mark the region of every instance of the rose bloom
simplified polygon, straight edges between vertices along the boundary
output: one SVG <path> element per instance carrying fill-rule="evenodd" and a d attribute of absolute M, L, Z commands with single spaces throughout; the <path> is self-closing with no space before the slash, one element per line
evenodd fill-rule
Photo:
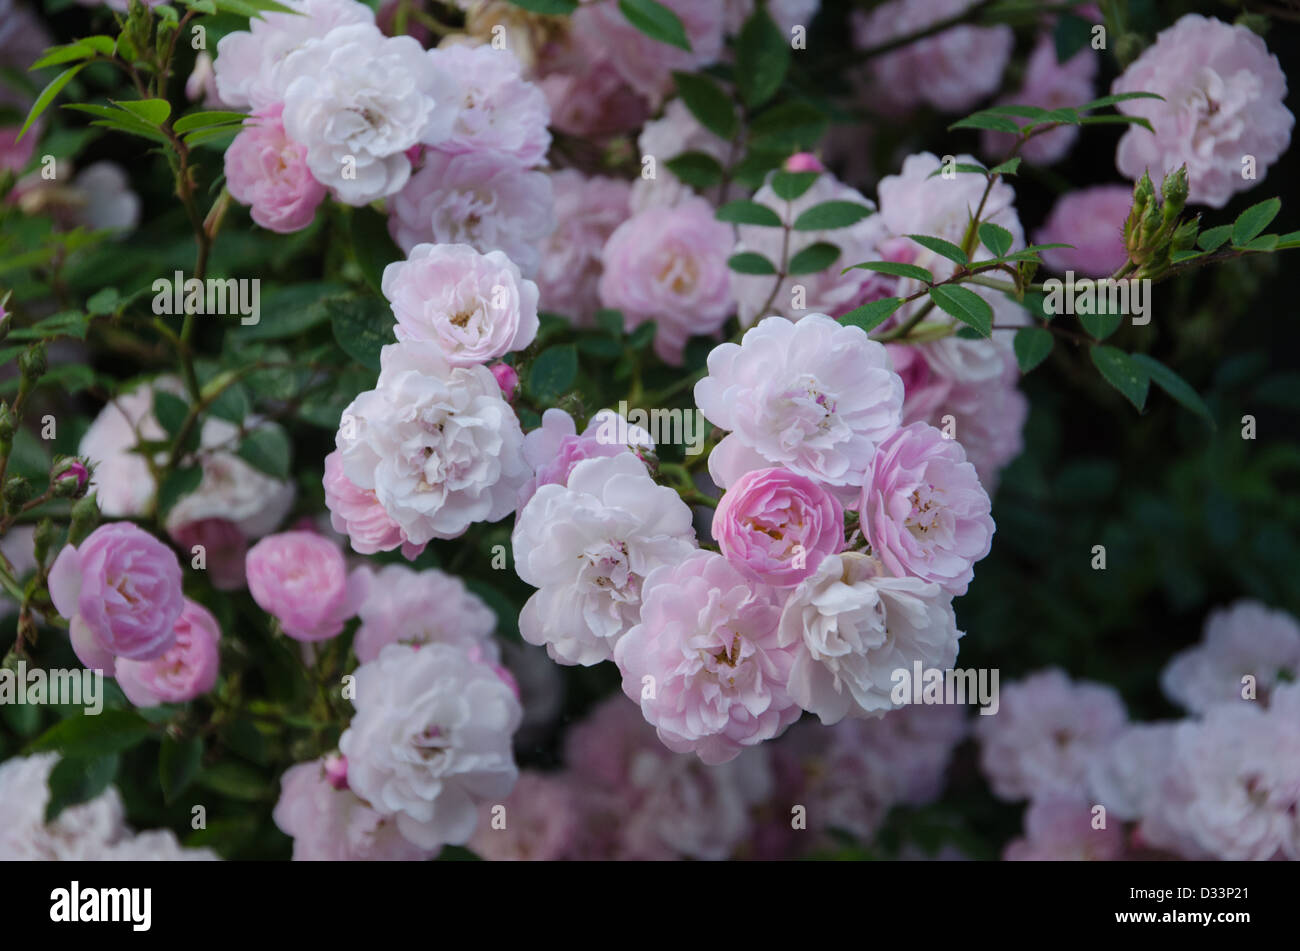
<path fill-rule="evenodd" d="M 381 506 L 413 545 L 422 545 L 435 538 L 454 538 L 464 533 L 472 522 L 502 519 L 514 509 L 518 491 L 531 475 L 521 453 L 523 438 L 520 424 L 490 371 L 484 366 L 452 368 L 434 344 L 410 341 L 385 346 L 381 352 L 381 370 L 376 389 L 362 393 L 345 409 L 336 439 L 344 476 L 358 489 L 374 492 Z"/>
<path fill-rule="evenodd" d="M 372 572 L 368 580 L 367 595 L 359 607 L 360 624 L 354 640 L 354 651 L 362 663 L 376 658 L 384 646 L 391 643 L 447 643 L 467 649 L 478 647 L 482 656 L 496 663 L 500 654 L 491 637 L 496 627 L 496 614 L 457 577 L 435 569 L 416 571 L 400 564 L 389 564 Z"/>
<path fill-rule="evenodd" d="M 780 609 L 771 589 L 746 578 L 717 553 L 700 550 L 679 561 L 656 568 L 645 580 L 639 622 L 616 644 L 613 657 L 622 674 L 624 694 L 641 704 L 642 713 L 668 748 L 677 753 L 695 752 L 705 764 L 723 763 L 736 757 L 743 748 L 777 736 L 799 717 L 799 708 L 786 690 L 794 655 L 792 650 L 778 645 L 777 631 Z"/>
<path fill-rule="evenodd" d="M 959 25 L 871 59 L 873 105 L 895 112 L 909 110 L 925 103 L 945 113 L 968 112 L 978 101 L 996 91 L 1015 43 L 1012 28 L 1002 25 L 990 27 Z M 852 18 L 854 41 L 863 50 L 912 34 L 970 10 L 977 0 L 892 0 L 874 7 L 870 12 L 856 11 Z"/>
<path fill-rule="evenodd" d="M 999 105 L 1029 105 L 1049 110 L 1076 107 L 1095 99 L 1095 82 L 1099 53 L 1086 45 L 1063 64 L 1058 61 L 1053 37 L 1045 32 L 1040 37 L 1028 61 L 1020 89 L 999 101 Z M 1065 125 L 1028 139 L 1018 154 L 1029 162 L 1046 165 L 1059 161 L 1070 151 L 1080 132 L 1080 126 Z M 1003 161 L 1016 139 L 1009 134 L 984 130 L 982 134 L 982 148 L 992 164 Z"/>
<path fill-rule="evenodd" d="M 602 410 L 592 417 L 583 433 L 579 436 L 573 419 L 563 410 L 553 408 L 543 411 L 542 425 L 525 435 L 523 453 L 525 459 L 534 472 L 534 477 L 521 489 L 517 508 L 520 512 L 540 486 L 551 484 L 565 485 L 574 467 L 584 459 L 613 456 L 629 450 L 639 456 L 655 450 L 655 443 L 643 428 L 628 424 L 622 416 L 608 409 Z"/>
<path fill-rule="evenodd" d="M 1247 27 L 1188 13 L 1167 29 L 1112 84 L 1111 93 L 1154 92 L 1165 100 L 1139 99 L 1122 102 L 1116 107 L 1125 114 L 1148 118 L 1156 133 L 1131 125 L 1118 144 L 1115 163 L 1121 174 L 1136 181 L 1147 170 L 1154 178 L 1187 164 L 1190 184 L 1189 201 L 1221 209 L 1235 192 L 1251 189 L 1289 146 L 1295 116 L 1284 105 L 1287 92 L 1286 76 L 1262 39 Z M 1243 173 L 1243 156 L 1254 157 L 1255 174 L 1247 178 Z"/>
<path fill-rule="evenodd" d="M 542 242 L 540 263 L 536 276 L 540 295 L 549 310 L 564 315 L 578 327 L 591 327 L 600 306 L 598 286 L 603 268 L 602 257 L 604 247 L 611 234 L 628 216 L 629 184 L 622 180 L 600 176 L 588 177 L 574 169 L 562 169 L 551 174 L 555 203 L 556 229 Z"/>
<path fill-rule="evenodd" d="M 668 161 L 686 152 L 699 152 L 709 155 L 725 165 L 730 159 L 731 144 L 703 126 L 679 97 L 668 102 L 659 118 L 647 122 L 637 140 L 640 155 L 653 157 L 656 161 L 654 178 L 638 177 L 631 185 L 631 207 L 635 213 L 653 206 L 670 206 L 679 204 L 697 194 L 692 188 L 679 180 L 667 165 Z M 733 184 L 725 191 L 724 199 L 747 197 L 739 187 Z"/>
<path fill-rule="evenodd" d="M 433 850 L 444 844 L 464 844 L 474 834 L 479 807 L 486 802 L 498 802 L 509 794 L 518 776 L 510 742 L 522 716 L 515 694 L 487 665 L 473 661 L 463 649 L 436 643 L 421 646 L 387 645 L 375 660 L 361 665 L 356 672 L 356 713 L 339 742 L 339 750 L 348 760 L 348 786 L 382 816 L 394 818 L 402 835 L 417 847 Z"/>
<path fill-rule="evenodd" d="M 874 560 L 856 552 L 826 558 L 815 572 L 792 593 L 783 610 L 779 628 L 779 644 L 796 652 L 788 689 L 798 704 L 831 725 L 846 717 L 878 716 L 897 707 L 892 696 L 895 670 L 912 670 L 918 660 L 924 668 L 948 669 L 956 661 L 959 637 L 950 597 L 938 585 L 915 578 L 889 577 Z"/>
<path fill-rule="evenodd" d="M 565 45 L 553 44 L 547 48 L 546 73 L 539 83 L 550 104 L 552 127 L 568 135 L 586 138 L 599 142 L 621 134 L 635 133 L 651 114 L 648 102 L 625 81 L 609 57 L 596 50 L 585 49 L 573 41 Z"/>
<path fill-rule="evenodd" d="M 318 641 L 337 636 L 348 619 L 355 615 L 365 595 L 365 576 L 358 572 L 349 573 L 342 553 L 330 540 L 311 531 L 291 531 L 268 536 L 252 547 L 247 556 L 246 567 L 249 592 L 262 609 L 275 616 L 288 636 L 300 641 Z"/>
<path fill-rule="evenodd" d="M 163 654 L 148 661 L 118 659 L 114 675 L 129 700 L 138 707 L 149 707 L 164 703 L 182 703 L 208 692 L 215 684 L 219 666 L 218 646 L 221 634 L 217 621 L 207 609 L 193 601 L 185 598 L 183 610 L 175 625 L 175 644 Z"/>
<path fill-rule="evenodd" d="M 1003 857 L 1007 861 L 1113 861 L 1121 859 L 1125 850 L 1123 824 L 1112 822 L 1099 829 L 1093 826 L 1093 803 L 1073 796 L 1052 796 L 1032 801 L 1025 814 L 1025 837 L 1011 842 L 1006 846 Z"/>
<path fill-rule="evenodd" d="M 338 26 L 354 24 L 372 24 L 375 16 L 368 6 L 349 0 L 282 0 L 297 13 L 266 12 L 249 20 L 247 31 L 234 31 L 221 38 L 217 45 L 217 58 L 214 64 L 215 82 L 221 100 L 231 108 L 248 107 L 255 111 L 283 102 L 291 76 L 284 72 L 285 59 L 293 52 L 311 41 L 323 37 Z"/>
<path fill-rule="evenodd" d="M 555 228 L 554 201 L 549 177 L 543 172 L 529 170 L 510 157 L 491 153 L 468 153 L 454 156 L 433 150 L 425 155 L 424 165 L 389 203 L 389 230 L 396 243 L 409 254 L 420 243 L 468 245 L 481 252 L 501 251 L 510 258 L 527 278 L 536 272 L 540 258 L 539 245 Z"/>
<path fill-rule="evenodd" d="M 974 573 L 973 565 L 989 553 L 994 530 L 990 501 L 960 444 L 928 424 L 916 423 L 901 429 L 878 446 L 859 505 L 863 530 L 876 555 L 894 576 L 912 576 L 936 583 L 954 595 L 964 594 Z"/>
<path fill-rule="evenodd" d="M 521 634 L 527 642 L 544 646 L 558 663 L 589 666 L 611 658 L 616 643 L 638 619 L 643 579 L 656 566 L 677 563 L 695 547 L 691 510 L 672 488 L 655 484 L 642 463 L 628 451 L 610 457 L 581 460 L 571 470 L 566 483 L 542 485 L 518 516 L 512 538 L 515 567 L 521 579 L 539 589 L 526 603 L 519 620 Z"/>
<path fill-rule="evenodd" d="M 485 364 L 511 351 L 523 350 L 533 341 L 539 326 L 537 313 L 538 291 L 536 284 L 523 278 L 514 263 L 500 250 L 482 254 L 466 244 L 420 244 L 411 249 L 406 260 L 392 262 L 385 267 L 381 289 L 391 304 L 398 325 L 393 329 L 398 340 L 430 341 L 438 346 L 451 367 Z"/>
<path fill-rule="evenodd" d="M 457 87 L 459 108 L 449 136 L 437 144 L 440 150 L 453 154 L 490 151 L 510 156 L 524 166 L 534 166 L 544 161 L 552 138 L 548 130 L 549 109 L 545 96 L 537 86 L 523 78 L 520 62 L 511 48 L 498 49 L 491 45 L 473 46 L 460 44 L 429 51 L 429 55 L 440 70 L 453 79 Z"/>
<path fill-rule="evenodd" d="M 435 144 L 448 136 L 455 114 L 455 96 L 450 80 L 438 70 L 417 41 L 407 36 L 385 37 L 372 23 L 338 27 L 321 39 L 306 44 L 288 55 L 282 68 L 289 81 L 285 91 L 283 119 L 288 137 L 306 147 L 307 165 L 316 179 L 330 188 L 341 202 L 358 207 L 400 191 L 410 177 L 411 165 L 406 152 L 418 143 Z"/>
<path fill-rule="evenodd" d="M 281 116 L 283 105 L 275 105 L 254 113 L 228 148 L 225 155 L 225 171 L 230 194 L 241 203 L 249 206 L 252 219 L 264 228 L 280 233 L 290 233 L 304 228 L 314 220 L 316 208 L 326 195 L 326 189 L 312 175 L 305 161 L 306 149 L 286 136 Z"/>
<path fill-rule="evenodd" d="M 165 653 L 176 643 L 175 625 L 183 610 L 180 564 L 173 550 L 130 522 L 116 522 L 100 526 L 77 546 L 65 545 L 49 571 L 49 591 L 58 612 L 70 621 L 70 637 L 75 652 L 84 665 L 113 674 L 115 657 L 148 661 Z"/>
<path fill-rule="evenodd" d="M 102 858 L 107 848 L 131 832 L 125 823 L 125 812 L 119 792 L 112 785 L 87 802 L 69 806 L 50 822 L 45 822 L 45 811 L 50 798 L 49 777 L 60 758 L 56 753 L 42 753 L 29 756 L 13 756 L 0 763 L 0 861 L 82 861 Z"/>
<path fill-rule="evenodd" d="M 1074 247 L 1045 250 L 1042 254 L 1043 262 L 1054 271 L 1061 273 L 1073 269 L 1079 276 L 1107 277 L 1117 271 L 1127 260 L 1123 231 L 1133 200 L 1132 190 L 1126 186 L 1112 185 L 1091 187 L 1068 193 L 1058 199 L 1042 228 L 1035 235 L 1036 243 L 1067 243 Z"/>
<path fill-rule="evenodd" d="M 708 358 L 708 375 L 694 386 L 695 403 L 712 423 L 730 432 L 709 456 L 709 472 L 719 487 L 728 487 L 745 471 L 779 465 L 832 486 L 861 485 L 878 443 L 897 428 L 903 399 L 902 382 L 892 369 L 883 345 L 870 339 L 859 327 L 843 326 L 825 315 L 812 314 L 795 323 L 771 316 L 746 332 L 740 344 L 725 343 L 713 349 Z"/>
<path fill-rule="evenodd" d="M 838 500 L 814 481 L 781 468 L 767 468 L 744 473 L 724 494 L 714 513 L 712 532 L 724 556 L 740 570 L 776 587 L 794 586 L 814 572 L 824 557 L 840 552 L 844 543 L 843 509 Z"/>
<path fill-rule="evenodd" d="M 216 590 L 223 591 L 239 590 L 246 586 L 245 563 L 249 540 L 233 522 L 218 518 L 209 518 L 180 524 L 167 530 L 175 544 L 183 551 L 195 554 L 196 546 L 202 546 L 209 579 Z"/>
<path fill-rule="evenodd" d="M 715 219 L 713 209 L 705 200 L 696 198 L 671 208 L 653 207 L 628 219 L 613 232 L 603 252 L 604 271 L 599 282 L 600 300 L 605 307 L 622 310 L 627 331 L 653 319 L 656 325 L 654 350 L 666 363 L 681 366 L 686 342 L 689 336 L 715 334 L 732 311 L 729 268 L 730 226 Z"/>
<path fill-rule="evenodd" d="M 330 513 L 330 522 L 335 531 L 347 536 L 354 551 L 363 554 L 372 554 L 400 547 L 407 558 L 414 559 L 426 546 L 412 544 L 398 524 L 387 514 L 373 490 L 362 489 L 350 481 L 343 472 L 340 452 L 336 450 L 326 456 L 323 481 L 326 506 Z"/>
<path fill-rule="evenodd" d="M 478 825 L 468 845 L 475 854 L 488 861 L 552 861 L 562 858 L 571 846 L 579 819 L 572 783 L 564 776 L 527 770 L 521 772 L 513 791 L 499 804 L 505 807 L 505 828 L 494 826 L 492 811 L 498 803 L 484 803 Z"/>
<path fill-rule="evenodd" d="M 281 793 L 273 812 L 273 818 L 277 826 L 294 840 L 292 857 L 294 861 L 418 861 L 432 858 L 437 851 L 418 847 L 401 835 L 394 818 L 382 816 L 344 785 L 340 787 L 331 782 L 324 761 L 316 760 L 291 766 L 281 778 Z"/>

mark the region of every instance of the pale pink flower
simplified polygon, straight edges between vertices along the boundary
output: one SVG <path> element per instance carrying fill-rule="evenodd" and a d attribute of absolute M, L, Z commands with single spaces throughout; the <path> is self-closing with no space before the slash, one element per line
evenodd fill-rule
<path fill-rule="evenodd" d="M 777 587 L 792 587 L 813 573 L 825 557 L 838 553 L 844 546 L 843 508 L 838 500 L 813 480 L 781 468 L 765 468 L 743 474 L 723 496 L 714 513 L 711 531 L 723 555 L 744 573 Z"/>
<path fill-rule="evenodd" d="M 115 522 L 98 527 L 79 546 L 65 545 L 49 571 L 49 591 L 56 610 L 69 621 L 72 647 L 83 664 L 113 674 L 115 657 L 147 661 L 166 653 L 176 642 L 175 625 L 183 610 L 180 563 L 173 551 L 153 536 L 129 522 Z"/>
<path fill-rule="evenodd" d="M 440 70 L 455 81 L 458 97 L 455 101 L 459 107 L 449 136 L 436 145 L 442 151 L 455 154 L 488 151 L 510 156 L 525 166 L 537 165 L 545 159 L 551 138 L 548 128 L 549 109 L 545 96 L 537 86 L 523 78 L 521 62 L 510 49 L 498 49 L 491 45 L 474 46 L 455 44 L 430 51 L 429 55 Z"/>
<path fill-rule="evenodd" d="M 566 485 L 570 474 L 578 463 L 586 459 L 613 456 L 625 451 L 653 452 L 656 446 L 647 432 L 640 427 L 629 425 L 622 417 L 610 410 L 603 410 L 592 417 L 583 433 L 578 435 L 573 419 L 563 410 L 551 408 L 543 412 L 542 425 L 525 435 L 523 453 L 525 459 L 534 472 L 534 477 L 521 489 L 517 509 L 521 512 L 539 486 L 551 484 Z"/>
<path fill-rule="evenodd" d="M 947 113 L 964 112 L 997 89 L 1014 45 L 1014 32 L 1007 26 L 982 27 L 969 25 L 953 27 L 870 60 L 875 104 L 897 112 L 925 104 Z M 874 7 L 870 12 L 856 12 L 853 17 L 854 41 L 859 48 L 872 48 L 894 39 L 910 35 L 969 10 L 976 0 L 892 0 Z"/>
<path fill-rule="evenodd" d="M 1095 829 L 1092 804 L 1081 798 L 1062 795 L 1037 799 L 1030 804 L 1025 815 L 1025 837 L 1008 843 L 1002 857 L 1007 861 L 1113 861 L 1122 859 L 1125 847 L 1122 823 L 1110 821 Z"/>
<path fill-rule="evenodd" d="M 0 763 L 0 861 L 82 861 L 100 859 L 111 846 L 130 834 L 121 797 L 115 788 L 110 787 L 90 800 L 64 809 L 52 822 L 45 822 L 45 810 L 50 798 L 49 776 L 60 759 L 56 753 L 42 753 L 29 756 L 13 756 Z"/>
<path fill-rule="evenodd" d="M 747 470 L 778 465 L 833 486 L 861 486 L 878 444 L 898 427 L 903 397 L 902 382 L 892 369 L 885 348 L 856 327 L 842 326 L 826 315 L 812 314 L 794 324 L 780 317 L 769 317 L 747 331 L 740 344 L 725 343 L 715 348 L 708 357 L 708 375 L 694 386 L 696 403 L 710 422 L 732 432 L 710 453 L 709 470 L 715 482 L 724 489 Z"/>
<path fill-rule="evenodd" d="M 551 68 L 539 83 L 550 105 L 552 127 L 568 135 L 601 141 L 617 135 L 635 132 L 652 113 L 648 101 L 627 83 L 609 56 L 571 43 L 568 47 L 552 47 L 543 62 Z"/>
<path fill-rule="evenodd" d="M 602 257 L 605 244 L 618 226 L 628 218 L 629 186 L 626 181 L 600 176 L 587 177 L 572 168 L 552 172 L 557 227 L 541 244 L 541 260 L 536 276 L 543 309 L 567 317 L 578 327 L 592 327 L 600 304 L 598 287 L 603 268 Z"/>
<path fill-rule="evenodd" d="M 483 859 L 494 861 L 552 861 L 562 858 L 571 846 L 579 818 L 572 784 L 565 776 L 523 770 L 512 792 L 499 803 L 486 803 L 481 807 L 478 826 L 467 844 L 469 849 Z"/>
<path fill-rule="evenodd" d="M 419 848 L 401 835 L 394 818 L 382 816 L 345 786 L 340 788 L 330 781 L 324 761 L 316 760 L 291 766 L 281 777 L 281 792 L 272 816 L 281 831 L 293 838 L 293 861 L 417 861 L 430 858 L 439 850 Z"/>
<path fill-rule="evenodd" d="M 489 365 L 489 369 L 502 391 L 502 396 L 509 402 L 513 402 L 519 386 L 519 376 L 514 367 L 503 362 L 499 362 Z"/>
<path fill-rule="evenodd" d="M 730 159 L 731 144 L 703 126 L 679 97 L 668 101 L 660 117 L 646 123 L 637 141 L 643 163 L 648 156 L 655 161 L 653 177 L 639 176 L 631 187 L 630 206 L 635 213 L 657 205 L 676 205 L 697 194 L 692 188 L 679 180 L 668 166 L 668 161 L 686 152 L 699 152 L 709 155 L 725 165 Z M 723 199 L 746 197 L 742 189 L 734 185 L 724 194 Z M 713 198 L 717 194 L 714 190 L 708 197 Z"/>
<path fill-rule="evenodd" d="M 976 718 L 975 732 L 981 746 L 981 766 L 996 796 L 1006 800 L 1034 798 L 1056 792 L 1075 793 L 1083 788 L 1090 760 L 1123 733 L 1127 718 L 1122 700 L 1113 687 L 1084 681 L 1073 682 L 1059 669 L 1051 668 L 1002 687 L 998 714 Z"/>
<path fill-rule="evenodd" d="M 297 640 L 318 641 L 337 636 L 348 619 L 355 615 L 366 592 L 365 575 L 355 571 L 349 574 L 342 552 L 325 537 L 309 531 L 290 531 L 268 536 L 249 549 L 246 564 L 249 592 L 260 607 L 277 618 L 287 635 Z"/>
<path fill-rule="evenodd" d="M 641 704 L 642 713 L 673 752 L 695 752 L 706 764 L 723 763 L 737 756 L 742 749 L 778 735 L 800 716 L 798 707 L 786 688 L 794 656 L 792 649 L 779 646 L 776 633 L 780 610 L 772 590 L 745 578 L 719 554 L 701 550 L 674 564 L 665 565 L 651 572 L 643 585 L 640 619 L 616 644 L 613 656 L 622 674 L 624 693 Z"/>
<path fill-rule="evenodd" d="M 415 644 L 446 643 L 466 649 L 479 648 L 480 658 L 496 663 L 500 654 L 492 640 L 497 620 L 492 610 L 457 577 L 435 569 L 416 571 L 400 564 L 388 564 L 370 574 L 367 586 L 367 594 L 358 611 L 361 623 L 355 636 L 353 648 L 359 660 L 364 663 L 376 658 L 384 646 L 393 643 Z"/>
<path fill-rule="evenodd" d="M 1128 259 L 1124 238 L 1124 226 L 1133 202 L 1132 190 L 1128 186 L 1109 185 L 1093 187 L 1067 193 L 1058 199 L 1047 219 L 1033 238 L 1039 244 L 1064 243 L 1074 247 L 1044 250 L 1041 255 L 1044 262 L 1051 270 L 1061 273 L 1070 270 L 1087 277 L 1108 277 L 1119 269 Z"/>
<path fill-rule="evenodd" d="M 1156 133 L 1131 125 L 1117 147 L 1116 164 L 1121 174 L 1136 181 L 1147 170 L 1154 180 L 1187 164 L 1190 186 L 1189 201 L 1221 209 L 1234 193 L 1252 188 L 1288 147 L 1295 118 L 1284 104 L 1287 92 L 1286 77 L 1274 55 L 1270 54 L 1264 40 L 1248 28 L 1189 13 L 1157 35 L 1155 42 L 1112 83 L 1111 93 L 1150 92 L 1163 96 L 1163 100 L 1139 99 L 1122 102 L 1117 108 L 1126 114 L 1148 118 Z"/>
<path fill-rule="evenodd" d="M 733 309 L 728 262 L 731 233 L 729 226 L 715 219 L 713 209 L 705 200 L 696 198 L 672 207 L 652 207 L 629 218 L 613 232 L 603 251 L 604 270 L 599 282 L 599 295 L 603 306 L 622 310 L 627 331 L 647 321 L 655 321 L 654 349 L 666 363 L 681 366 L 688 337 L 716 334 Z"/>
<path fill-rule="evenodd" d="M 364 555 L 391 550 L 400 546 L 408 559 L 414 558 L 426 546 L 411 544 L 398 524 L 390 517 L 379 502 L 374 491 L 359 488 L 344 475 L 339 450 L 327 454 L 324 463 L 324 488 L 326 505 L 330 513 L 330 522 L 335 531 L 347 536 L 354 551 Z"/>
<path fill-rule="evenodd" d="M 396 243 L 408 254 L 419 244 L 466 244 L 485 254 L 492 251 L 501 251 L 528 277 L 535 273 L 540 259 L 540 245 L 555 228 L 554 203 L 550 178 L 544 172 L 529 170 L 508 156 L 491 153 L 447 154 L 432 150 L 425 155 L 424 165 L 389 203 L 389 230 Z"/>
<path fill-rule="evenodd" d="M 974 573 L 974 563 L 988 555 L 994 530 L 990 500 L 960 444 L 929 424 L 915 423 L 897 431 L 877 447 L 859 505 L 862 527 L 873 553 L 893 575 L 917 577 L 938 584 L 953 595 L 964 594 Z"/>
<path fill-rule="evenodd" d="M 216 619 L 206 608 L 186 598 L 183 609 L 175 624 L 175 644 L 163 654 L 150 660 L 117 659 L 114 675 L 127 698 L 138 707 L 149 707 L 164 703 L 183 703 L 209 691 L 215 685 L 219 664 L 218 646 L 221 633 Z"/>
<path fill-rule="evenodd" d="M 534 339 L 538 329 L 538 286 L 522 277 L 519 268 L 500 250 L 483 254 L 466 244 L 420 244 L 410 249 L 406 259 L 388 264 L 383 271 L 382 290 L 396 318 L 396 339 L 434 342 L 452 367 L 485 364 L 510 352 L 525 349 Z"/>
<path fill-rule="evenodd" d="M 1203 713 L 1219 702 L 1252 702 L 1267 705 L 1274 690 L 1282 683 L 1300 680 L 1300 627 L 1295 618 L 1281 610 L 1272 610 L 1257 601 L 1243 600 L 1208 615 L 1202 642 L 1175 655 L 1163 670 L 1160 678 L 1163 691 L 1174 702 L 1195 713 Z"/>
<path fill-rule="evenodd" d="M 326 195 L 326 188 L 314 178 L 306 163 L 306 148 L 286 137 L 281 116 L 283 105 L 277 104 L 254 113 L 225 152 L 225 171 L 230 195 L 241 203 L 249 206 L 252 219 L 264 228 L 280 233 L 288 233 L 303 229 L 314 220 L 316 208 Z"/>

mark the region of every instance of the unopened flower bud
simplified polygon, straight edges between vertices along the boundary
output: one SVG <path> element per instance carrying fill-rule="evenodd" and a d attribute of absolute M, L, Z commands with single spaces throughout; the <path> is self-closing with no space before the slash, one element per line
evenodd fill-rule
<path fill-rule="evenodd" d="M 68 539 L 68 543 L 75 546 L 80 544 L 95 528 L 98 524 L 100 513 L 95 493 L 90 493 L 72 506 Z"/>
<path fill-rule="evenodd" d="M 15 430 L 15 422 L 11 411 L 7 403 L 0 401 L 0 445 L 8 446 L 11 442 L 14 436 Z"/>
<path fill-rule="evenodd" d="M 825 172 L 825 167 L 816 156 L 808 152 L 801 152 L 790 156 L 784 164 L 784 170 L 788 172 Z"/>
<path fill-rule="evenodd" d="M 513 402 L 519 383 L 519 377 L 517 372 L 511 365 L 501 362 L 490 365 L 489 369 L 502 391 L 503 397 L 509 402 Z"/>
<path fill-rule="evenodd" d="M 1162 184 L 1163 204 L 1162 214 L 1164 222 L 1171 222 L 1177 219 L 1182 212 L 1189 194 L 1189 182 L 1187 168 L 1185 164 L 1180 168 L 1166 176 Z"/>
<path fill-rule="evenodd" d="M 44 565 L 56 535 L 56 530 L 51 519 L 45 518 L 38 525 L 33 535 L 35 560 L 39 564 Z"/>
<path fill-rule="evenodd" d="M 84 494 L 89 480 L 89 471 L 84 463 L 80 459 L 73 457 L 58 460 L 51 472 L 51 484 L 54 488 L 55 496 L 61 498 L 79 498 Z"/>
<path fill-rule="evenodd" d="M 30 481 L 20 476 L 11 476 L 4 481 L 3 494 L 7 507 L 12 511 L 20 508 L 33 497 L 34 491 Z"/>
<path fill-rule="evenodd" d="M 29 347 L 19 357 L 19 368 L 22 376 L 29 381 L 34 381 L 44 375 L 47 369 L 47 355 L 44 343 L 38 343 Z"/>

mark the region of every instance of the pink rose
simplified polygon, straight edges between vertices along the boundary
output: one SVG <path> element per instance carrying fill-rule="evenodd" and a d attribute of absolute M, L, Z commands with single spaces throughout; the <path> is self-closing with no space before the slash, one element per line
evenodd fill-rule
<path fill-rule="evenodd" d="M 604 249 L 604 270 L 598 288 L 604 306 L 622 310 L 628 331 L 650 319 L 657 323 L 654 345 L 656 353 L 668 364 L 682 365 L 686 340 L 691 336 L 716 333 L 733 310 L 728 259 L 732 249 L 731 227 L 715 219 L 713 209 L 703 198 L 693 198 L 673 207 L 650 207 L 624 222 L 614 231 Z"/>
<path fill-rule="evenodd" d="M 489 369 L 502 391 L 503 397 L 509 402 L 513 402 L 519 383 L 519 377 L 517 372 L 511 365 L 501 362 L 490 364 Z"/>
<path fill-rule="evenodd" d="M 973 575 L 973 565 L 988 554 L 994 529 L 990 501 L 960 443 L 925 423 L 915 423 L 898 431 L 878 446 L 861 497 L 860 510 L 863 529 L 875 556 L 897 577 L 911 576 L 936 583 L 953 595 L 964 594 Z"/>
<path fill-rule="evenodd" d="M 138 707 L 149 707 L 164 703 L 185 702 L 209 691 L 215 684 L 219 666 L 218 644 L 220 639 L 220 630 L 216 620 L 207 609 L 186 598 L 182 612 L 175 625 L 175 644 L 162 655 L 147 661 L 120 659 L 116 665 L 115 677 L 127 698 Z"/>
<path fill-rule="evenodd" d="M 240 203 L 250 206 L 251 217 L 260 226 L 279 233 L 300 231 L 313 221 L 316 208 L 326 195 L 326 188 L 314 178 L 306 163 L 306 147 L 287 137 L 281 117 L 282 103 L 255 112 L 225 152 L 225 169 L 229 193 Z"/>
<path fill-rule="evenodd" d="M 372 554 L 401 547 L 404 555 L 413 560 L 426 546 L 411 543 L 405 533 L 387 513 L 379 502 L 374 491 L 360 488 L 344 475 L 339 451 L 334 451 L 325 457 L 324 489 L 326 505 L 330 512 L 330 521 L 334 530 L 348 536 L 354 551 L 363 554 Z"/>
<path fill-rule="evenodd" d="M 1088 188 L 1066 194 L 1057 201 L 1044 225 L 1035 235 L 1036 243 L 1067 243 L 1074 247 L 1048 250 L 1042 253 L 1043 262 L 1055 272 L 1074 270 L 1082 276 L 1105 277 L 1117 271 L 1127 260 L 1123 229 L 1133 201 L 1132 189 L 1121 185 L 1108 185 Z"/>
<path fill-rule="evenodd" d="M 811 479 L 782 468 L 764 468 L 745 473 L 725 493 L 714 514 L 712 531 L 724 556 L 735 566 L 776 587 L 794 586 L 814 572 L 823 559 L 842 550 L 844 542 L 842 506 L 836 498 Z"/>
<path fill-rule="evenodd" d="M 342 552 L 325 537 L 306 531 L 290 531 L 265 537 L 249 551 L 246 563 L 249 591 L 258 605 L 278 619 L 286 634 L 297 640 L 318 641 L 337 636 L 348 619 L 355 615 L 365 595 L 365 573 L 358 571 L 349 575 Z"/>
<path fill-rule="evenodd" d="M 704 763 L 712 765 L 732 760 L 745 748 L 775 737 L 799 717 L 801 711 L 786 689 L 794 659 L 794 648 L 779 646 L 777 628 L 781 612 L 770 588 L 754 584 L 720 555 L 701 549 L 674 563 L 653 569 L 643 583 L 640 621 L 617 642 L 613 656 L 622 674 L 624 694 L 640 703 L 643 715 L 658 731 L 659 737 L 673 753 L 696 752 Z"/>
<path fill-rule="evenodd" d="M 116 657 L 145 661 L 160 656 L 174 645 L 176 638 L 174 627 L 183 607 L 180 564 L 172 549 L 130 522 L 114 522 L 98 528 L 78 546 L 66 545 L 50 570 L 49 587 L 56 610 L 70 621 L 70 634 L 74 651 L 85 666 L 113 673 Z"/>

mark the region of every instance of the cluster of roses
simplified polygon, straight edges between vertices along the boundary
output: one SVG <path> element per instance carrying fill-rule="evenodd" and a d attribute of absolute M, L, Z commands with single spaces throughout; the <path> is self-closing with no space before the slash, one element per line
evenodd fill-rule
<path fill-rule="evenodd" d="M 1128 857 L 1241 860 L 1300 859 L 1300 667 L 1300 626 L 1292 616 L 1254 601 L 1241 601 L 1208 616 L 1202 642 L 1174 656 L 1161 674 L 1161 686 L 1168 699 L 1191 714 L 1185 719 L 1150 723 L 1130 722 L 1118 693 L 1108 685 L 1071 680 L 1058 669 L 1045 670 L 1004 688 L 998 717 L 979 718 L 975 732 L 980 743 L 982 767 L 996 796 L 1008 801 L 1031 800 L 1025 818 L 1025 837 L 1007 846 L 1007 859 L 1114 860 Z"/>

